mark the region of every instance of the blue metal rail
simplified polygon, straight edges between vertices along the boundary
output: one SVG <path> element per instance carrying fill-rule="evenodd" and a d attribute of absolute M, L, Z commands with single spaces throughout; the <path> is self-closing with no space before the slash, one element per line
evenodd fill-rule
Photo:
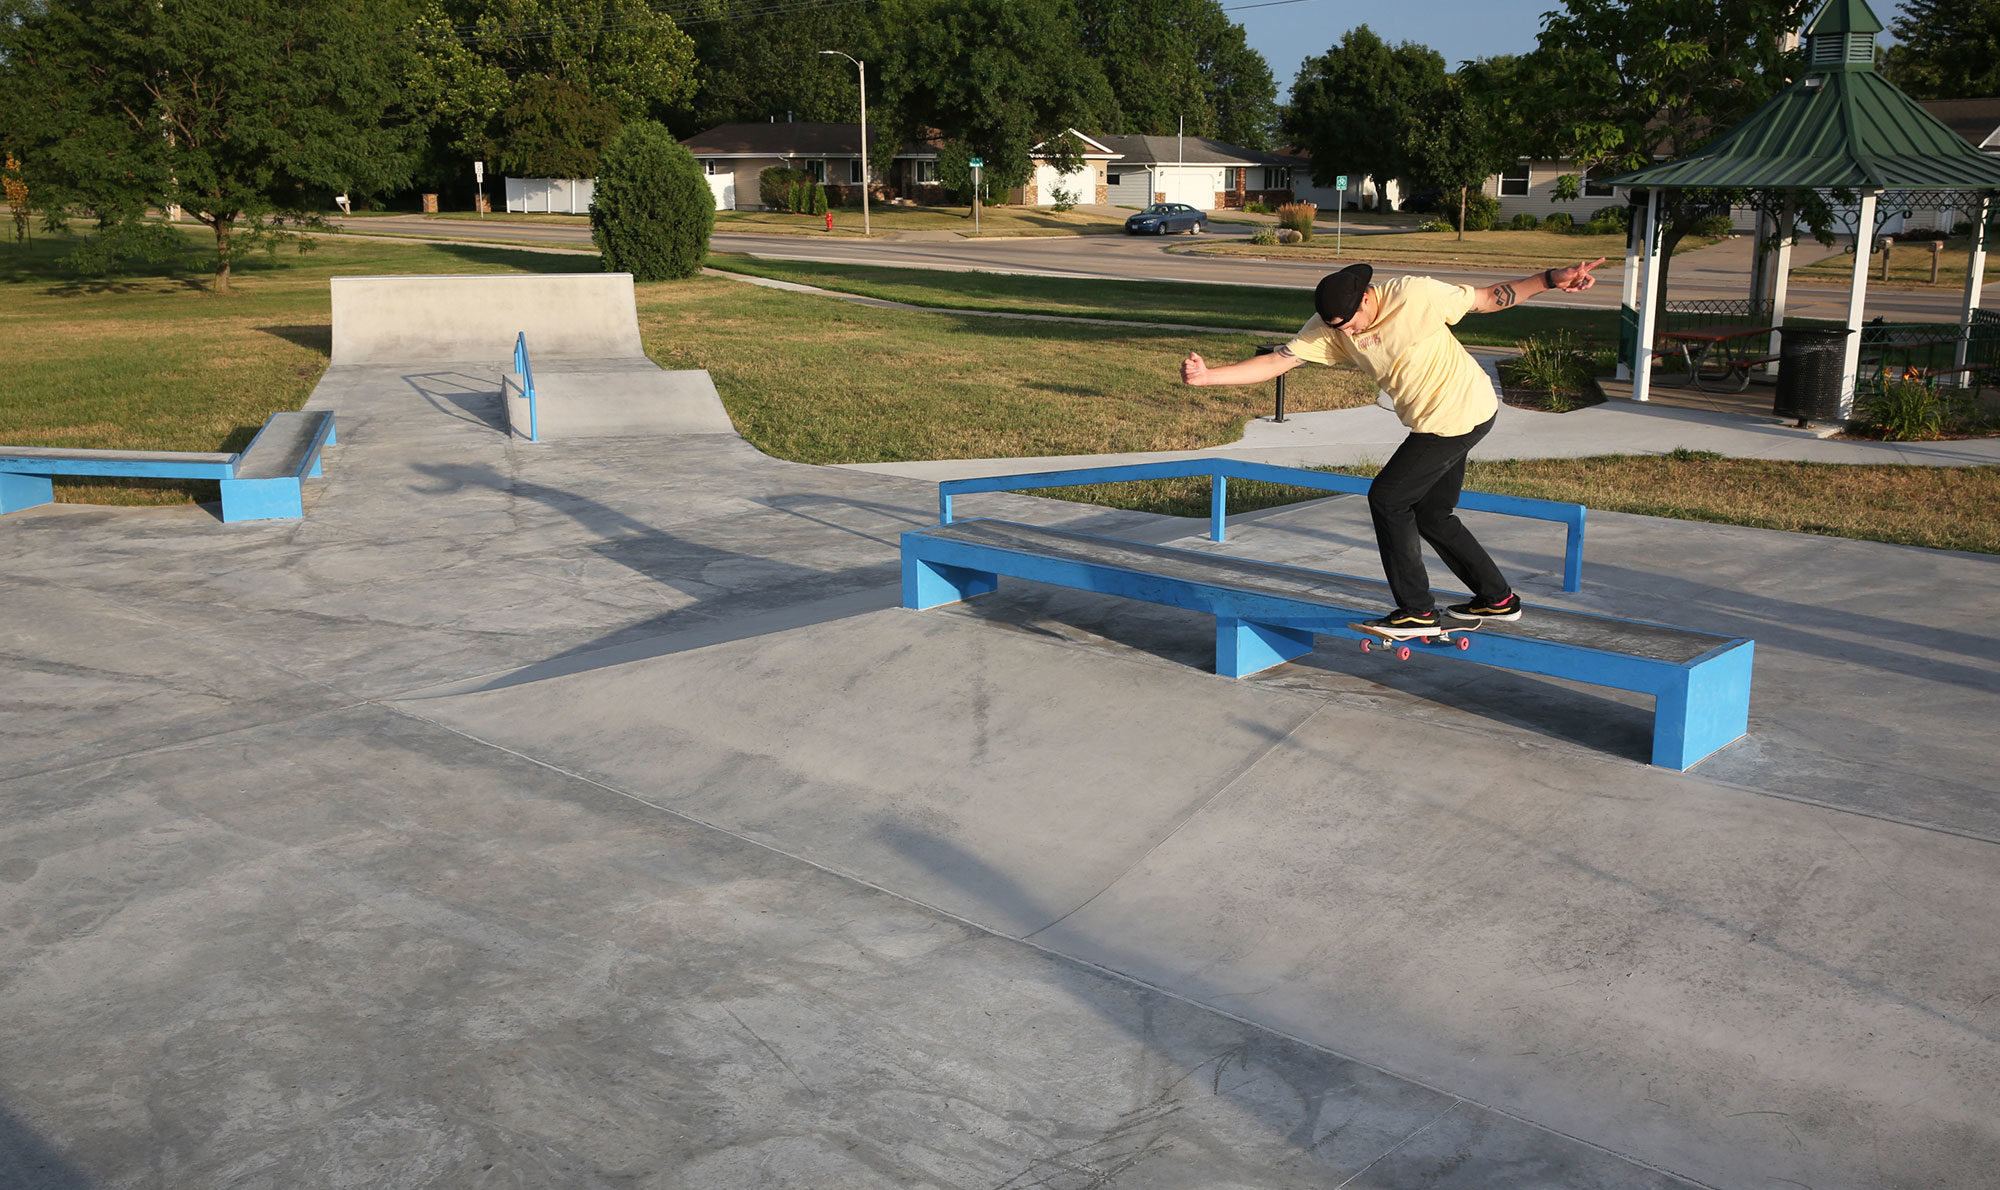
<path fill-rule="evenodd" d="M 538 427 L 537 397 L 529 355 L 525 340 L 525 332 L 518 332 L 514 353 L 514 370 L 522 376 L 523 389 L 529 412 L 529 440 L 539 442 Z"/>
<path fill-rule="evenodd" d="M 939 483 L 940 524 L 952 524 L 954 495 L 1157 479 L 1207 476 L 1211 478 L 1211 540 L 1226 540 L 1227 479 L 1235 478 L 1352 494 L 1367 493 L 1371 480 L 1345 474 L 1219 458 L 1194 459 L 949 480 Z M 1471 491 L 1461 493 L 1459 508 L 1556 522 L 1566 526 L 1563 591 L 1580 591 L 1583 542 L 1587 509 L 1583 505 Z"/>

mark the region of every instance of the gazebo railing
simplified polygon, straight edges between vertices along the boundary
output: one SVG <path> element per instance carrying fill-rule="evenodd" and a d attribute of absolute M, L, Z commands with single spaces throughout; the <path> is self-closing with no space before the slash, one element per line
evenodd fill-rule
<path fill-rule="evenodd" d="M 1911 379 L 1935 387 L 1964 387 L 2000 381 L 2000 312 L 1974 310 L 1970 325 L 1936 322 L 1912 323 L 1869 323 L 1862 328 L 1861 359 L 1863 378 L 1879 389 L 1892 382 Z"/>
<path fill-rule="evenodd" d="M 1660 329 L 1670 331 L 1706 326 L 1768 327 L 1772 324 L 1773 304 L 1770 299 L 1745 299 L 1671 299 L 1665 304 Z"/>

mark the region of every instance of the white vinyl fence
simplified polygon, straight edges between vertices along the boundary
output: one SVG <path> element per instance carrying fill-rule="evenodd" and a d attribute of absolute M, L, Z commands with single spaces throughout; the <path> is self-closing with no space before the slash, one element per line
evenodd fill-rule
<path fill-rule="evenodd" d="M 594 194 L 594 179 L 522 179 L 507 177 L 505 181 L 505 210 L 511 212 L 526 212 L 588 214 Z"/>

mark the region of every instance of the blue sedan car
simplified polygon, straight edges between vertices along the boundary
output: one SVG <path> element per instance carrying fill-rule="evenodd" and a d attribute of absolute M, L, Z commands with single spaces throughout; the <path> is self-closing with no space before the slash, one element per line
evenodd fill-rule
<path fill-rule="evenodd" d="M 1176 203 L 1159 203 L 1147 207 L 1126 219 L 1125 229 L 1128 233 L 1165 235 L 1174 232 L 1186 231 L 1192 234 L 1200 234 L 1204 229 L 1206 218 L 1205 213 L 1189 205 Z"/>

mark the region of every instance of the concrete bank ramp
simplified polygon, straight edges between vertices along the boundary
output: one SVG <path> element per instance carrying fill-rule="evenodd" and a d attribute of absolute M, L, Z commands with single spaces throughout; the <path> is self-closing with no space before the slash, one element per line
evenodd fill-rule
<path fill-rule="evenodd" d="M 662 370 L 645 356 L 639 335 L 633 277 L 627 273 L 338 277 L 331 279 L 333 362 L 335 368 L 404 369 L 433 379 L 446 367 L 462 379 L 495 375 L 504 426 L 520 437 L 548 441 L 589 438 L 735 433 L 706 370 Z M 511 370 L 520 336 L 524 334 L 537 397 L 531 413 L 522 374 Z"/>
<path fill-rule="evenodd" d="M 525 331 L 534 360 L 645 358 L 638 329 L 632 276 L 627 273 L 335 277 L 331 281 L 332 365 L 434 364 L 441 361 L 506 361 L 511 359 L 517 335 Z"/>

